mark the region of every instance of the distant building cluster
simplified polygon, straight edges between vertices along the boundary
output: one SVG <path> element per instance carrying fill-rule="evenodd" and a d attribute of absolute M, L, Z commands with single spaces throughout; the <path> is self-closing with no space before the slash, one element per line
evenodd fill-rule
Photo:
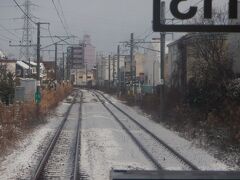
<path fill-rule="evenodd" d="M 92 45 L 91 41 L 91 37 L 88 35 L 84 35 L 83 39 L 78 45 L 70 46 L 67 49 L 67 60 L 66 64 L 67 70 L 67 79 L 68 79 L 74 84 L 80 86 L 84 86 L 88 84 L 92 85 L 96 84 L 96 78 L 95 80 L 94 75 L 96 60 L 96 48 Z"/>

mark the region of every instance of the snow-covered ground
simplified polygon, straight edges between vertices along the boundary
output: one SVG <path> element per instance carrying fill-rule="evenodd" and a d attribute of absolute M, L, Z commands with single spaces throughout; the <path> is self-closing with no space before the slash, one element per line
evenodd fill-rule
<path fill-rule="evenodd" d="M 109 179 L 110 171 L 112 169 L 147 170 L 156 170 L 155 168 L 147 158 L 143 156 L 140 150 L 133 142 L 126 133 L 113 118 L 105 109 L 100 102 L 97 102 L 97 98 L 93 96 L 88 92 L 84 91 L 84 100 L 82 112 L 82 121 L 81 144 L 81 149 L 80 168 L 81 174 L 86 176 L 90 179 L 99 180 L 104 180 Z"/>
<path fill-rule="evenodd" d="M 82 105 L 82 125 L 81 136 L 80 169 L 81 177 L 92 180 L 102 180 L 109 179 L 111 169 L 132 170 L 156 170 L 156 168 L 142 152 L 125 131 L 115 120 L 111 115 L 91 92 L 84 90 L 84 101 Z M 51 117 L 48 118 L 46 123 L 37 127 L 36 129 L 17 145 L 16 149 L 0 160 L 0 179 L 29 179 L 34 171 L 34 168 L 38 163 L 49 141 L 62 120 L 65 113 L 70 104 L 63 101 L 59 106 Z M 167 143 L 190 161 L 203 170 L 229 170 L 230 168 L 213 157 L 203 150 L 195 147 L 193 143 L 180 137 L 174 132 L 168 130 L 159 124 L 140 114 L 130 107 L 122 103 L 114 97 L 104 94 L 118 106 L 136 119 L 136 120 L 161 139 Z M 160 146 L 154 143 L 152 139 L 141 133 L 139 128 L 135 125 L 130 123 L 120 112 L 116 113 L 138 139 L 142 142 L 144 146 L 148 146 L 153 150 L 149 152 L 156 155 L 154 157 L 164 164 L 165 169 L 180 169 L 179 164 L 174 157 L 170 157 Z M 76 118 L 78 107 L 73 110 L 74 117 Z M 109 103 L 105 104 L 115 112 L 117 112 Z M 167 161 L 162 162 L 161 160 Z M 74 124 L 71 128 L 75 126 Z"/>
<path fill-rule="evenodd" d="M 156 170 L 153 164 L 147 159 L 136 145 L 127 134 L 119 125 L 110 114 L 102 105 L 94 94 L 84 90 L 83 118 L 82 123 L 81 151 L 80 168 L 81 173 L 89 179 L 94 179 L 99 180 L 108 179 L 111 169 L 130 170 L 142 169 L 145 170 Z M 180 137 L 175 133 L 168 130 L 160 125 L 137 113 L 134 109 L 123 104 L 116 99 L 106 94 L 104 94 L 117 105 L 132 116 L 153 133 L 163 140 L 185 157 L 196 165 L 202 170 L 230 170 L 230 168 L 213 157 L 203 150 L 195 147 L 192 143 Z M 174 157 L 170 157 L 163 152 L 159 146 L 159 149 L 153 148 L 151 152 L 157 156 L 155 156 L 161 163 L 161 157 L 166 161 L 163 168 L 170 169 L 179 169 L 179 163 L 171 159 Z M 146 147 L 148 145 L 154 147 L 154 143 L 152 139 L 144 139 L 136 126 L 128 124 L 128 126 L 137 138 L 141 140 Z M 127 121 L 125 117 L 119 115 L 122 113 L 115 113 L 125 124 Z M 109 108 L 111 106 L 105 102 Z M 115 112 L 114 108 L 110 108 Z M 163 156 L 167 156 L 164 159 Z"/>
<path fill-rule="evenodd" d="M 8 155 L 0 159 L 0 180 L 15 179 L 29 179 L 34 171 L 34 167 L 39 163 L 39 159 L 41 158 L 46 146 L 56 130 L 63 118 L 66 111 L 70 104 L 68 103 L 62 102 L 54 112 L 46 120 L 46 124 L 40 125 L 31 133 L 24 139 L 18 143 L 15 149 L 8 153 Z"/>
<path fill-rule="evenodd" d="M 124 111 L 130 115 L 141 124 L 154 134 L 176 150 L 182 155 L 188 159 L 196 165 L 202 170 L 231 170 L 228 166 L 211 156 L 210 154 L 203 150 L 194 146 L 194 143 L 190 142 L 185 139 L 178 136 L 177 133 L 171 131 L 167 129 L 161 125 L 151 120 L 147 117 L 143 116 L 137 112 L 132 108 L 120 102 L 120 101 L 113 97 L 108 95 L 109 94 L 105 94 L 106 97 L 110 99 L 110 100 Z"/>

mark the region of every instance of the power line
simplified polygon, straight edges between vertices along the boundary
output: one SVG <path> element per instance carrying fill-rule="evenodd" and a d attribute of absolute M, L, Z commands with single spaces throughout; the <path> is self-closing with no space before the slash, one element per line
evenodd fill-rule
<path fill-rule="evenodd" d="M 16 37 L 19 38 L 16 34 L 12 32 L 8 29 L 6 28 L 1 24 L 0 23 L 0 27 L 4 30 L 10 34 L 11 34 Z"/>
<path fill-rule="evenodd" d="M 62 15 L 66 25 L 66 26 L 69 31 L 69 27 L 66 19 L 64 13 L 61 2 L 61 0 L 58 0 L 61 11 Z"/>
<path fill-rule="evenodd" d="M 32 20 L 32 18 L 28 16 L 28 15 L 17 2 L 16 0 L 13 0 L 14 2 L 17 6 L 22 12 L 32 23 L 37 24 L 36 22 Z"/>
<path fill-rule="evenodd" d="M 157 52 L 161 52 L 161 51 L 149 48 L 143 46 L 137 45 L 136 47 L 142 48 L 150 51 Z"/>
<path fill-rule="evenodd" d="M 50 28 L 50 24 L 48 27 L 48 32 L 52 41 L 52 43 L 55 43 L 53 39 L 53 38 Z"/>
<path fill-rule="evenodd" d="M 62 18 L 61 17 L 59 12 L 54 1 L 55 0 L 52 0 L 52 2 L 54 6 L 56 13 L 57 11 L 58 18 L 59 18 L 62 25 L 68 37 L 68 33 L 65 25 Z"/>

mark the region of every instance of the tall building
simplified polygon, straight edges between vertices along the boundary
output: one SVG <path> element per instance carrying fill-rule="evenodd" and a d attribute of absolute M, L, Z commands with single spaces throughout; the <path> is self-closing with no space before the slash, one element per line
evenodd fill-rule
<path fill-rule="evenodd" d="M 76 81 L 76 73 L 77 71 L 85 69 L 84 54 L 84 45 L 82 44 L 80 44 L 76 46 L 71 46 L 67 48 L 67 79 L 69 79 L 74 82 Z"/>
<path fill-rule="evenodd" d="M 91 39 L 90 35 L 84 35 L 83 39 L 84 47 L 84 61 L 86 65 L 87 63 L 87 69 L 91 70 L 92 69 L 93 69 L 96 63 L 96 48 L 92 45 L 91 40 Z"/>
<path fill-rule="evenodd" d="M 76 46 L 71 46 L 67 48 L 67 58 L 68 64 L 70 69 L 79 69 L 84 67 L 84 62 L 85 64 L 84 57 L 84 45 L 82 44 L 80 44 Z"/>

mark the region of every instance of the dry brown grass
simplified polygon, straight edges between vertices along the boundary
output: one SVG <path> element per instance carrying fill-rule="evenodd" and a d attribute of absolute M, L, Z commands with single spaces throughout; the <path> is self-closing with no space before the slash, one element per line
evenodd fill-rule
<path fill-rule="evenodd" d="M 72 86 L 64 84 L 58 86 L 56 90 L 42 90 L 42 102 L 40 103 L 39 114 L 37 114 L 37 107 L 34 101 L 21 103 L 17 102 L 12 105 L 8 106 L 0 104 L 0 153 L 3 153 L 9 145 L 14 145 L 14 141 L 15 143 L 29 128 L 38 123 L 39 117 L 43 118 L 45 116 L 54 108 L 58 105 L 58 103 L 68 96 L 72 91 Z"/>

